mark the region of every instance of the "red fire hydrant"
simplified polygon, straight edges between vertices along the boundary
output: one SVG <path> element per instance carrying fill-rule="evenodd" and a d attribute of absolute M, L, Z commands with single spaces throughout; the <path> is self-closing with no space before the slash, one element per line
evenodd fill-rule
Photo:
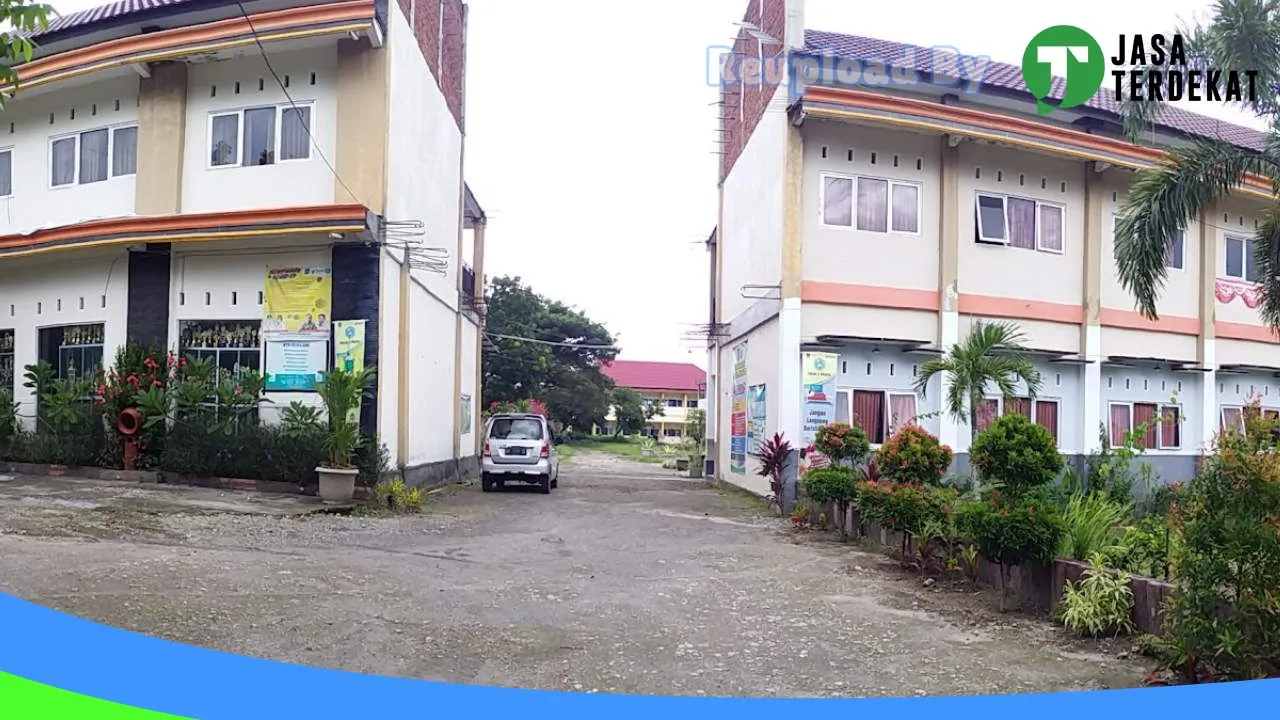
<path fill-rule="evenodd" d="M 142 414 L 136 408 L 127 408 L 119 414 L 117 421 L 117 430 L 124 438 L 124 470 L 129 471 L 136 470 L 136 457 L 138 452 L 136 435 L 141 431 L 143 422 Z"/>

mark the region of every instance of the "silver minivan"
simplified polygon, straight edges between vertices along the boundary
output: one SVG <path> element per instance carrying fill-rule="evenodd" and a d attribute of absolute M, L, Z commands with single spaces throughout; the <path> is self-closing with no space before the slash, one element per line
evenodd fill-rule
<path fill-rule="evenodd" d="M 493 415 L 486 424 L 482 459 L 482 491 L 487 492 L 502 488 L 506 482 L 519 482 L 536 485 L 542 494 L 547 494 L 558 485 L 558 457 L 550 428 L 545 417 L 534 414 L 501 413 Z"/>

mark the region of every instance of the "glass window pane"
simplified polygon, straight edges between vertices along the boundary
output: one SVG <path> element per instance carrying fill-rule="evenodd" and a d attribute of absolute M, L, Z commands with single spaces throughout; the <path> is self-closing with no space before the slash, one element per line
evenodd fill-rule
<path fill-rule="evenodd" d="M 1244 278 L 1244 242 L 1241 238 L 1231 237 L 1226 237 L 1226 273 L 1228 277 L 1240 278 Z"/>
<path fill-rule="evenodd" d="M 1063 227 L 1062 208 L 1046 205 L 1039 206 L 1040 226 L 1039 247 L 1044 250 L 1058 252 L 1063 251 Z"/>
<path fill-rule="evenodd" d="M 132 127 L 114 129 L 112 145 L 112 177 L 132 175 L 136 173 L 137 151 L 137 127 Z"/>
<path fill-rule="evenodd" d="M 83 184 L 107 180 L 108 175 L 108 162 L 109 132 L 106 128 L 82 133 L 80 137 L 79 182 Z"/>
<path fill-rule="evenodd" d="M 823 220 L 825 224 L 835 226 L 848 227 L 852 226 L 852 179 L 828 177 L 824 179 L 823 210 Z"/>
<path fill-rule="evenodd" d="M 211 165 L 216 166 L 234 165 L 239 162 L 239 116 L 235 114 L 216 116 L 212 119 L 211 138 Z"/>
<path fill-rule="evenodd" d="M 905 185 L 895 184 L 892 189 L 892 230 L 896 232 L 915 233 L 919 231 L 919 188 L 913 185 Z"/>
<path fill-rule="evenodd" d="M 978 208 L 979 234 L 981 238 L 991 240 L 1004 240 L 1006 236 L 1005 229 L 1005 213 L 1004 198 L 991 196 L 978 196 Z"/>
<path fill-rule="evenodd" d="M 57 186 L 73 183 L 75 179 L 76 159 L 76 137 L 59 139 L 52 143 L 51 156 L 51 179 L 52 185 Z"/>
<path fill-rule="evenodd" d="M 1008 233 L 1010 246 L 1026 249 L 1036 249 L 1036 202 L 1020 198 L 1008 198 L 1006 202 L 1008 219 Z"/>
<path fill-rule="evenodd" d="M 245 111 L 245 150 L 244 165 L 269 165 L 275 163 L 275 137 L 276 111 L 275 107 L 250 109 Z"/>
<path fill-rule="evenodd" d="M 888 225 L 887 209 L 888 205 L 888 182 L 883 180 L 864 178 L 859 178 L 857 184 L 858 199 L 857 218 L 857 229 L 863 231 L 887 233 Z"/>
<path fill-rule="evenodd" d="M 12 151 L 0 152 L 0 196 L 7 196 L 12 194 Z"/>
<path fill-rule="evenodd" d="M 290 107 L 283 109 L 282 113 L 281 136 L 281 160 L 307 159 L 310 154 L 311 140 L 310 131 L 311 111 L 310 107 L 301 106 L 296 108 Z"/>
<path fill-rule="evenodd" d="M 1165 256 L 1165 263 L 1167 267 L 1174 269 L 1183 269 L 1185 236 L 1183 231 L 1180 230 L 1174 233 L 1166 249 Z"/>
<path fill-rule="evenodd" d="M 1256 261 L 1252 253 L 1252 248 L 1246 245 L 1243 251 L 1245 255 L 1245 279 L 1250 282 L 1259 282 L 1258 268 Z"/>

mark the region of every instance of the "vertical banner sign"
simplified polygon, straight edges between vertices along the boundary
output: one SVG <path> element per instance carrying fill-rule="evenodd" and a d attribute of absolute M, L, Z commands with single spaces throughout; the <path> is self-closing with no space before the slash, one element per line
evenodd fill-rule
<path fill-rule="evenodd" d="M 746 383 L 747 369 L 747 343 L 744 341 L 733 348 L 733 362 L 731 414 L 730 471 L 735 474 L 746 475 L 747 433 L 747 387 Z"/>
<path fill-rule="evenodd" d="M 311 391 L 328 366 L 328 343 L 331 331 L 332 271 L 331 266 L 268 266 L 263 304 L 264 313 L 261 331 L 264 339 L 266 391 Z"/>
<path fill-rule="evenodd" d="M 764 442 L 766 433 L 766 385 L 762 384 L 748 387 L 748 412 L 747 447 L 751 453 L 757 452 L 759 444 Z"/>
<path fill-rule="evenodd" d="M 802 427 L 801 448 L 808 448 L 815 442 L 817 432 L 821 427 L 835 421 L 836 379 L 836 369 L 838 365 L 838 354 L 806 352 L 802 354 Z M 801 464 L 801 470 L 824 466 L 829 461 L 816 451 L 808 451 Z"/>
<path fill-rule="evenodd" d="M 356 320 L 352 321 L 334 321 L 334 368 L 343 370 L 347 372 L 357 372 L 364 369 L 366 320 Z M 348 417 L 350 423 L 359 423 L 360 403 L 350 410 Z"/>
<path fill-rule="evenodd" d="M 464 394 L 460 396 L 460 434 L 463 435 L 469 434 L 472 430 L 472 396 Z"/>

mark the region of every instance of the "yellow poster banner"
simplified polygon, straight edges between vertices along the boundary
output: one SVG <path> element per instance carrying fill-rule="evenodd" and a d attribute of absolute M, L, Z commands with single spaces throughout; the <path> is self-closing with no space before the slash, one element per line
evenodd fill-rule
<path fill-rule="evenodd" d="M 364 369 L 366 320 L 357 320 L 353 321 L 334 321 L 334 368 L 343 370 L 347 372 L 357 372 Z M 360 409 L 358 405 L 350 410 L 348 417 L 349 422 L 358 424 Z"/>
<path fill-rule="evenodd" d="M 284 335 L 300 338 L 328 339 L 330 331 L 332 296 L 332 268 L 328 266 L 289 266 L 285 267 L 268 267 L 263 304 L 264 312 L 262 331 L 264 335 Z"/>

